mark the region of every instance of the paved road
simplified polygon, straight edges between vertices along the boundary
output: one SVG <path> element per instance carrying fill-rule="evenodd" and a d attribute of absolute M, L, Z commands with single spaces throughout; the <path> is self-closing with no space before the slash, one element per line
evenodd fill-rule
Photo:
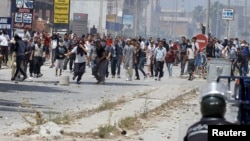
<path fill-rule="evenodd" d="M 106 81 L 105 85 L 95 85 L 96 80 L 92 77 L 90 68 L 87 68 L 87 72 L 83 76 L 82 84 L 78 85 L 70 79 L 70 86 L 62 86 L 58 84 L 60 77 L 55 77 L 55 69 L 52 69 L 47 66 L 43 66 L 42 69 L 43 77 L 39 78 L 32 78 L 32 81 L 28 82 L 27 81 L 15 83 L 10 81 L 10 69 L 4 69 L 0 70 L 0 126 L 0 133 L 3 134 L 8 132 L 14 129 L 26 126 L 22 118 L 25 113 L 35 112 L 33 109 L 44 112 L 49 116 L 57 114 L 72 112 L 76 112 L 83 109 L 90 109 L 99 105 L 105 100 L 114 100 L 124 96 L 132 96 L 144 91 L 164 86 L 170 83 L 175 83 L 178 85 L 189 87 L 188 82 L 193 83 L 196 85 L 205 80 L 198 79 L 191 82 L 185 79 L 179 78 L 180 67 L 174 67 L 174 77 L 170 79 L 167 75 L 160 81 L 156 81 L 152 78 L 148 78 L 144 80 L 134 80 L 130 82 L 125 81 L 125 74 L 122 68 L 122 79 L 108 77 Z M 67 71 L 66 71 L 62 74 L 73 76 Z M 167 74 L 166 70 L 164 74 Z"/>

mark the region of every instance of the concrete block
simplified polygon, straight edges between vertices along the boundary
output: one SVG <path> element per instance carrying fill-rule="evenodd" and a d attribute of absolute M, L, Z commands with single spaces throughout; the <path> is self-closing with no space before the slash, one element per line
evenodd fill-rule
<path fill-rule="evenodd" d="M 62 75 L 60 78 L 59 84 L 64 86 L 68 86 L 69 84 L 69 76 L 67 75 Z"/>

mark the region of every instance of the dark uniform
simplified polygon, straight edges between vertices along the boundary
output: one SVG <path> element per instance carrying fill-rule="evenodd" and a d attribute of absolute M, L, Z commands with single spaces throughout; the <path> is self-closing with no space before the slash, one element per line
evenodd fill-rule
<path fill-rule="evenodd" d="M 195 123 L 188 128 L 186 135 L 184 138 L 184 141 L 207 141 L 208 139 L 208 125 L 229 125 L 234 123 L 232 123 L 227 121 L 223 118 L 202 118 L 199 122 Z"/>

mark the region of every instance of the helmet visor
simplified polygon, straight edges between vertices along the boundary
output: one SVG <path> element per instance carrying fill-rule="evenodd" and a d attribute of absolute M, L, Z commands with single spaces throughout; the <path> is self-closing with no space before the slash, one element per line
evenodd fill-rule
<path fill-rule="evenodd" d="M 200 87 L 200 100 L 202 100 L 202 98 L 208 95 L 220 95 L 224 97 L 226 99 L 227 99 L 229 94 L 229 90 L 228 86 L 225 85 L 221 83 L 212 82 L 210 83 L 203 85 L 205 86 Z"/>

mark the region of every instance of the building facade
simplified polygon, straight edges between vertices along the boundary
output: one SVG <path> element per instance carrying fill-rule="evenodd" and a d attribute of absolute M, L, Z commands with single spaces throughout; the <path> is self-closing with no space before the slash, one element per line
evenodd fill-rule
<path fill-rule="evenodd" d="M 172 39 L 183 36 L 189 36 L 189 26 L 190 26 L 192 22 L 192 18 L 189 17 L 186 11 L 182 9 L 176 10 L 161 9 L 161 11 L 159 15 L 159 27 L 163 35 L 167 37 L 168 38 L 172 38 Z"/>
<path fill-rule="evenodd" d="M 0 17 L 10 17 L 11 15 L 10 16 L 11 6 L 11 0 L 1 0 L 0 9 Z"/>

